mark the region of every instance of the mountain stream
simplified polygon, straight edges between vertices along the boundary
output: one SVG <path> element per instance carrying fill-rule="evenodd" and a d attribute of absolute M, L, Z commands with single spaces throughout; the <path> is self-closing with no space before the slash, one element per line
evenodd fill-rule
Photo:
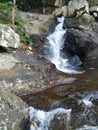
<path fill-rule="evenodd" d="M 61 56 L 61 50 L 63 46 L 64 41 L 64 37 L 66 34 L 66 30 L 68 29 L 63 29 L 63 25 L 64 19 L 63 17 L 59 18 L 58 19 L 58 24 L 55 29 L 54 32 L 47 37 L 47 42 L 45 46 L 45 47 L 47 51 L 46 58 L 53 63 L 56 67 L 62 73 L 57 73 L 59 77 L 59 74 L 64 78 L 69 77 L 73 77 L 77 79 L 72 82 L 60 85 L 54 85 L 53 87 L 46 90 L 45 91 L 34 94 L 26 95 L 28 96 L 23 96 L 22 99 L 26 101 L 30 107 L 30 112 L 29 110 L 30 116 L 30 130 L 98 130 L 98 66 L 95 68 L 90 68 L 85 72 L 78 71 L 72 66 L 74 65 L 70 64 L 68 57 L 64 58 Z M 75 66 L 81 65 L 81 63 L 80 59 L 76 56 L 75 55 L 76 62 Z"/>

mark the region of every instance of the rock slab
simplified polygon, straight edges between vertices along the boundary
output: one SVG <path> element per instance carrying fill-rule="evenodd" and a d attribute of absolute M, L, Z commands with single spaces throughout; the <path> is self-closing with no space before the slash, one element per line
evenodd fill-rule
<path fill-rule="evenodd" d="M 23 128 L 28 119 L 29 116 L 28 111 L 28 106 L 18 97 L 11 93 L 3 91 L 0 91 L 0 130 L 23 130 Z"/>

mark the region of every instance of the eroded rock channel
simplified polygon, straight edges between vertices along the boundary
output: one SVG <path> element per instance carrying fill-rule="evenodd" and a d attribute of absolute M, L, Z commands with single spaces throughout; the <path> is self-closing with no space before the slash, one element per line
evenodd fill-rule
<path fill-rule="evenodd" d="M 97 37 L 98 27 L 98 23 L 94 21 L 92 23 L 88 22 L 93 18 L 88 16 L 88 20 L 85 25 L 83 21 L 81 25 L 81 20 L 85 19 L 85 16 L 83 16 L 83 19 L 68 19 L 67 18 L 65 22 L 68 29 L 67 33 L 64 47 L 62 49 L 65 53 L 65 49 L 68 53 L 69 58 L 74 55 L 78 55 L 83 63 L 82 67 L 85 73 L 79 74 L 68 74 L 61 72 L 56 69 L 54 65 L 44 58 L 43 52 L 44 46 L 43 47 L 44 41 L 46 37 L 51 32 L 44 33 L 37 28 L 44 17 L 45 18 L 45 23 L 46 28 L 50 29 L 49 31 L 53 32 L 54 28 L 57 23 L 54 22 L 53 16 L 49 16 L 49 17 L 41 15 L 36 16 L 33 14 L 25 13 L 21 13 L 22 18 L 28 19 L 26 26 L 26 34 L 30 41 L 30 47 L 23 45 L 19 45 L 18 49 L 12 50 L 6 50 L 5 47 L 0 49 L 3 51 L 0 54 L 0 101 L 1 105 L 0 110 L 3 113 L 0 113 L 1 119 L 0 129 L 6 129 L 10 130 L 13 129 L 18 130 L 25 129 L 29 129 L 30 126 L 32 126 L 31 130 L 35 127 L 35 128 L 43 130 L 48 128 L 50 130 L 67 130 L 65 129 L 72 130 L 84 129 L 97 130 L 98 128 L 98 79 L 97 81 L 98 75 L 98 54 L 97 52 L 98 48 Z M 30 119 L 30 123 L 28 127 L 29 117 L 29 106 L 32 106 L 31 110 L 34 115 L 35 116 Z M 48 28 L 53 24 L 52 29 Z M 37 117 L 37 111 L 40 114 Z M 49 117 L 49 121 L 45 120 Z M 46 19 L 49 19 L 48 23 Z M 39 21 L 37 20 L 39 16 Z M 32 18 L 34 19 L 32 23 Z M 44 114 L 44 119 L 42 118 Z"/>

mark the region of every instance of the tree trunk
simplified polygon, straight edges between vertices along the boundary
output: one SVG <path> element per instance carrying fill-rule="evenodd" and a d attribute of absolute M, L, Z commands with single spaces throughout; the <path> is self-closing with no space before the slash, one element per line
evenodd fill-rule
<path fill-rule="evenodd" d="M 13 4 L 12 11 L 12 27 L 15 31 L 15 10 L 16 0 L 13 0 Z"/>

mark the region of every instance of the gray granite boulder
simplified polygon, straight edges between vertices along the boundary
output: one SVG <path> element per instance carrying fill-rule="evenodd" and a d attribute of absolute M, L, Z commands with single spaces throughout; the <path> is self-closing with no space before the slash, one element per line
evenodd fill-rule
<path fill-rule="evenodd" d="M 14 32 L 14 30 L 13 30 L 7 25 L 0 24 L 0 46 L 2 46 L 8 48 L 18 48 L 20 43 L 20 40 L 19 35 Z"/>
<path fill-rule="evenodd" d="M 72 0 L 74 1 L 69 1 L 68 6 L 68 16 L 74 16 L 74 15 L 78 16 L 85 12 L 88 13 L 89 13 L 89 6 L 87 0 Z"/>
<path fill-rule="evenodd" d="M 53 15 L 59 16 L 58 15 L 62 14 L 66 17 L 74 17 L 82 15 L 84 13 L 89 13 L 89 5 L 87 1 L 85 0 L 72 0 L 74 1 L 70 1 L 69 0 L 68 5 L 62 5 L 61 7 L 61 2 L 59 7 L 58 5 L 58 9 L 57 7 L 53 12 Z"/>
<path fill-rule="evenodd" d="M 0 130 L 23 130 L 25 126 L 26 124 L 27 126 L 27 122 L 29 118 L 28 118 L 29 116 L 28 111 L 28 107 L 20 98 L 16 96 L 11 93 L 3 91 L 0 91 Z"/>

